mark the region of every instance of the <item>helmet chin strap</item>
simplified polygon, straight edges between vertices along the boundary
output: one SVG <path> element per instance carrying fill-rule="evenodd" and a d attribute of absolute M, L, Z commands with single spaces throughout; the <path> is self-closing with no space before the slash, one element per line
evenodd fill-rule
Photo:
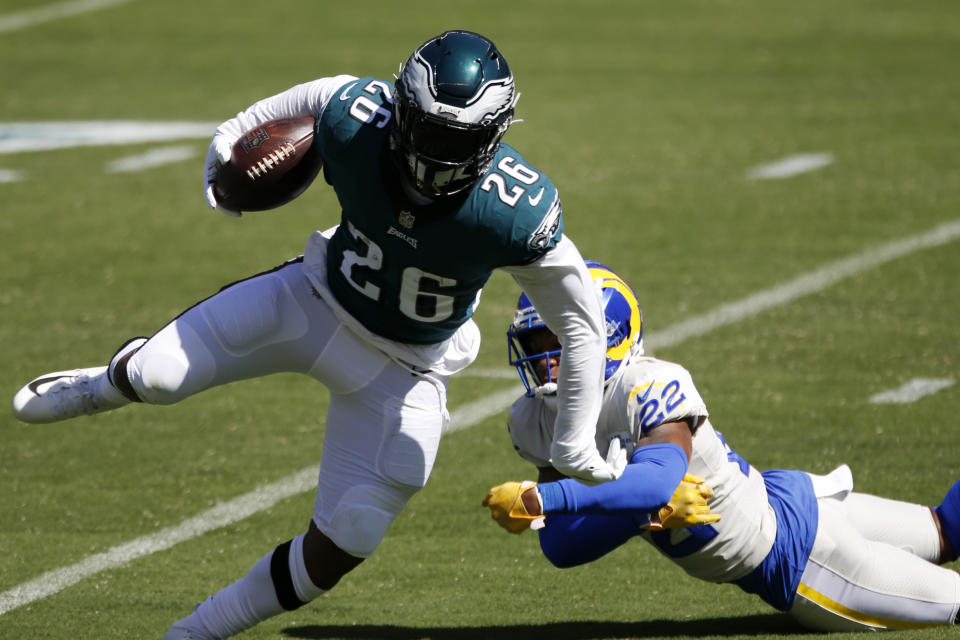
<path fill-rule="evenodd" d="M 559 398 L 557 396 L 557 383 L 553 382 L 549 382 L 541 387 L 537 387 L 534 391 L 546 407 L 552 411 L 556 411 Z"/>
<path fill-rule="evenodd" d="M 557 384 L 553 382 L 549 382 L 534 388 L 535 397 L 540 398 L 549 399 L 556 402 Z"/>

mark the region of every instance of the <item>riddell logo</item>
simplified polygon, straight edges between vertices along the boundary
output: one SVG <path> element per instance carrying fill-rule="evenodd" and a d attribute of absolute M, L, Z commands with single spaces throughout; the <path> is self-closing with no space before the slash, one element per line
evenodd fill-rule
<path fill-rule="evenodd" d="M 438 102 L 433 104 L 431 110 L 434 115 L 445 117 L 455 120 L 459 120 L 461 113 L 465 110 Z"/>
<path fill-rule="evenodd" d="M 258 147 L 271 136 L 261 127 L 258 127 L 244 136 L 241 140 L 242 145 L 244 150 L 249 152 L 251 150 Z"/>

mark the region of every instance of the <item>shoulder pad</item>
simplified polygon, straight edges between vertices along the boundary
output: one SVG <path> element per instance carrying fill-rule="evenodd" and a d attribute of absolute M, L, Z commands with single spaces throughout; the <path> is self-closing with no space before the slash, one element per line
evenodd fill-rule
<path fill-rule="evenodd" d="M 620 395 L 619 402 L 624 402 L 634 430 L 643 435 L 657 425 L 690 417 L 706 417 L 708 413 L 704 402 L 694 384 L 689 372 L 680 365 L 648 357 L 641 357 L 630 361 L 618 385 Z"/>
<path fill-rule="evenodd" d="M 562 209 L 557 189 L 548 177 L 525 162 L 519 152 L 502 142 L 492 164 L 475 189 L 476 196 L 482 203 L 482 208 L 490 212 L 493 217 L 509 223 L 510 242 L 521 254 L 521 262 L 532 261 L 554 246 L 559 240 L 563 231 Z"/>
<path fill-rule="evenodd" d="M 552 437 L 553 424 L 542 424 L 545 416 L 542 400 L 526 396 L 522 396 L 514 402 L 509 411 L 508 429 L 514 448 L 521 457 L 539 467 L 545 467 L 550 466 L 549 460 Z"/>

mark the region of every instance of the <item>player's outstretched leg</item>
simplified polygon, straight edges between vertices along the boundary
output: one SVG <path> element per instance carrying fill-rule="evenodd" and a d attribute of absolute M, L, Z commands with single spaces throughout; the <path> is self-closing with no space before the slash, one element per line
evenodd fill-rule
<path fill-rule="evenodd" d="M 939 520 L 944 537 L 953 547 L 945 553 L 941 561 L 946 562 L 956 560 L 960 555 L 960 480 L 958 480 L 947 493 L 941 505 L 933 508 Z"/>
<path fill-rule="evenodd" d="M 146 342 L 146 338 L 136 338 L 129 341 L 114 355 L 109 365 L 49 373 L 32 380 L 15 395 L 13 402 L 13 413 L 19 420 L 29 423 L 50 423 L 82 415 L 89 415 L 121 407 L 135 399 L 123 394 L 115 385 L 111 376 L 111 370 L 116 370 L 118 363 L 124 366 L 130 355 Z"/>

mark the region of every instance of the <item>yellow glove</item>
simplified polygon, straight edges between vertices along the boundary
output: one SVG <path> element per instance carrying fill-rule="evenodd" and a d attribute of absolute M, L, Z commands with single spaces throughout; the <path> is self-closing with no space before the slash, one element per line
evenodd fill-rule
<path fill-rule="evenodd" d="M 640 528 L 657 531 L 663 529 L 688 527 L 694 525 L 714 523 L 721 519 L 720 514 L 711 513 L 706 499 L 714 496 L 712 488 L 706 484 L 704 478 L 686 474 L 671 498 L 670 502 L 658 511 L 658 522 L 653 522 Z"/>
<path fill-rule="evenodd" d="M 498 524 L 509 532 L 518 534 L 528 529 L 539 529 L 544 526 L 545 516 L 530 514 L 525 507 L 521 498 L 522 494 L 536 486 L 535 482 L 527 480 L 522 482 L 507 482 L 491 488 L 481 504 L 491 510 L 491 516 Z"/>

